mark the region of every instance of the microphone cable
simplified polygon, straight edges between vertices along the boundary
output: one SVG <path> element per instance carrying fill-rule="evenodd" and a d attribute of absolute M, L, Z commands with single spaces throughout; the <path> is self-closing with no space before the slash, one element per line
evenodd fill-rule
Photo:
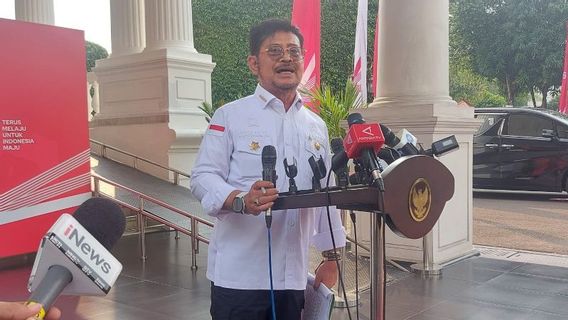
<path fill-rule="evenodd" d="M 337 249 L 335 240 L 333 232 L 333 228 L 331 220 L 330 211 L 329 207 L 331 202 L 329 190 L 329 186 L 331 174 L 332 170 L 330 170 L 327 176 L 326 185 L 326 190 L 327 202 L 326 209 L 327 217 L 334 253 L 337 257 Z M 340 284 L 345 301 L 345 303 L 348 314 L 349 319 L 352 320 L 352 318 L 349 305 L 348 305 L 346 292 L 341 268 L 338 260 L 335 260 L 338 271 L 338 275 Z"/>
<path fill-rule="evenodd" d="M 272 320 L 276 320 L 275 303 L 274 292 L 272 266 L 272 253 L 271 246 L 272 248 L 271 241 L 271 230 L 270 226 L 267 225 L 268 243 L 268 249 L 269 269 L 270 291 L 271 308 L 272 312 Z"/>

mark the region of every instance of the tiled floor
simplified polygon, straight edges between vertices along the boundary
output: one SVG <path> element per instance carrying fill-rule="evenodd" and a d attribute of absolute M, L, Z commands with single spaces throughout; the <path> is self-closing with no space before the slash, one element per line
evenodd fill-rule
<path fill-rule="evenodd" d="M 537 259 L 528 260 L 531 262 L 473 257 L 444 268 L 440 278 L 423 279 L 414 274 L 390 268 L 386 300 L 386 320 L 451 320 L 474 319 L 555 320 L 568 319 L 568 268 L 539 265 Z M 61 297 L 55 304 L 63 310 L 63 320 L 95 319 L 100 320 L 163 320 L 189 319 L 194 320 L 209 319 L 209 299 L 210 283 L 205 277 L 207 245 L 202 245 L 197 263 L 200 267 L 195 273 L 190 268 L 190 242 L 186 236 L 176 241 L 172 232 L 147 234 L 147 262 L 139 260 L 139 246 L 137 236 L 124 236 L 115 247 L 113 253 L 124 265 L 123 272 L 109 294 L 104 297 Z M 110 179 L 166 201 L 172 205 L 199 215 L 202 211 L 187 190 L 140 175 L 138 171 L 119 165 L 113 165 L 95 157 L 94 171 Z M 0 271 L 0 300 L 27 300 L 26 285 L 31 266 Z M 369 292 L 362 292 L 359 319 L 369 319 Z M 333 309 L 333 319 L 344 320 L 349 318 L 345 309 Z M 352 308 L 352 319 L 357 319 L 354 308 Z"/>
<path fill-rule="evenodd" d="M 444 268 L 442 277 L 435 279 L 423 279 L 411 273 L 399 275 L 387 286 L 387 320 L 413 320 L 510 319 L 553 320 L 568 319 L 568 268 L 564 268 L 478 257 L 473 257 Z M 190 269 L 190 251 L 187 236 L 175 241 L 173 232 L 150 233 L 147 237 L 148 260 L 144 263 L 139 258 L 137 236 L 123 237 L 112 251 L 124 266 L 122 274 L 110 293 L 104 297 L 61 297 L 56 303 L 64 312 L 63 319 L 136 320 L 189 319 L 196 320 L 209 319 L 209 283 L 205 277 L 206 246 L 202 245 L 198 260 L 199 269 L 194 273 Z M 23 300 L 27 299 L 26 284 L 31 267 L 20 268 L 0 271 L 0 300 Z M 362 293 L 359 319 L 368 319 L 369 309 L 368 293 Z M 348 319 L 346 309 L 334 309 L 333 319 Z M 356 319 L 354 309 L 351 318 Z"/>

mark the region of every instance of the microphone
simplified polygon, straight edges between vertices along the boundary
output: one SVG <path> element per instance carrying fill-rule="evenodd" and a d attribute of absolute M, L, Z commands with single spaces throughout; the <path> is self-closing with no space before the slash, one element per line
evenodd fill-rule
<path fill-rule="evenodd" d="M 110 200 L 101 198 L 91 198 L 83 203 L 75 212 L 75 217 L 64 213 L 48 231 L 41 241 L 28 283 L 28 288 L 31 294 L 27 304 L 39 303 L 43 307 L 35 317 L 42 320 L 47 312 L 60 294 L 73 295 L 107 295 L 122 270 L 122 264 L 108 252 L 123 234 L 126 223 L 124 215 L 119 207 Z"/>
<path fill-rule="evenodd" d="M 349 159 L 344 149 L 343 142 L 341 138 L 335 138 L 331 140 L 331 147 L 333 155 L 331 161 L 331 170 L 335 173 L 337 181 L 337 185 L 342 188 L 348 187 L 349 182 L 347 164 Z"/>
<path fill-rule="evenodd" d="M 263 146 L 263 148 L 261 156 L 262 160 L 262 179 L 266 181 L 271 181 L 275 186 L 277 177 L 275 169 L 277 157 L 276 150 L 274 146 L 270 145 Z M 265 217 L 267 228 L 270 228 L 272 220 L 272 215 L 271 208 L 268 208 L 265 213 Z"/>
<path fill-rule="evenodd" d="M 384 183 L 381 174 L 381 169 L 376 154 L 381 148 L 385 141 L 383 134 L 379 125 L 375 123 L 367 124 L 359 113 L 353 113 L 348 116 L 349 131 L 344 141 L 345 152 L 349 158 L 361 159 L 364 168 L 370 172 L 372 180 L 372 184 L 376 186 L 382 191 L 384 191 Z"/>
<path fill-rule="evenodd" d="M 399 142 L 393 148 L 400 152 L 402 156 L 411 155 L 417 155 L 421 153 L 417 147 L 417 138 L 411 133 L 407 129 L 403 129 L 398 133 L 398 137 L 400 137 Z"/>
<path fill-rule="evenodd" d="M 396 136 L 386 125 L 380 124 L 381 130 L 385 138 L 385 144 L 390 147 L 399 152 L 401 156 L 410 155 L 416 155 L 421 153 L 417 148 L 417 138 L 413 135 L 406 129 L 402 129 Z"/>

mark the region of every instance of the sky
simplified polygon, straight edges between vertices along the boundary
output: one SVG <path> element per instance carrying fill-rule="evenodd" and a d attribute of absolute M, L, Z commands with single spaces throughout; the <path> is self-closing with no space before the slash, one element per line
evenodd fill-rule
<path fill-rule="evenodd" d="M 111 40 L 110 9 L 109 0 L 54 0 L 55 25 L 62 27 L 76 29 L 85 31 L 85 39 L 103 46 L 110 54 L 111 50 Z M 15 19 L 15 0 L 0 0 L 0 18 Z"/>

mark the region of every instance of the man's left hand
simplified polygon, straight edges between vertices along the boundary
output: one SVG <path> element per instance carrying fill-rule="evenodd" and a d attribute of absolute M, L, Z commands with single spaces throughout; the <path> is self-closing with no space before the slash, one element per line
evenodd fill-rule
<path fill-rule="evenodd" d="M 335 284 L 337 282 L 338 274 L 337 264 L 336 261 L 324 261 L 316 270 L 314 285 L 315 290 L 316 288 L 317 290 L 321 282 L 327 287 L 331 289 Z"/>

